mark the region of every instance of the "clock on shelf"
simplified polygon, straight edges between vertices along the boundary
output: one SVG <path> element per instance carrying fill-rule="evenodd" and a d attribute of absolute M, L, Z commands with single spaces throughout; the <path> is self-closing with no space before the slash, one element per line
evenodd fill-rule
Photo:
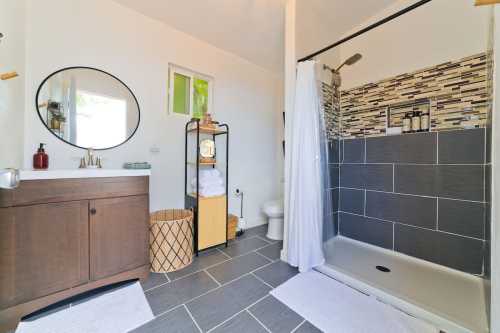
<path fill-rule="evenodd" d="M 213 140 L 209 139 L 205 139 L 200 142 L 200 163 L 215 163 L 215 143 Z"/>

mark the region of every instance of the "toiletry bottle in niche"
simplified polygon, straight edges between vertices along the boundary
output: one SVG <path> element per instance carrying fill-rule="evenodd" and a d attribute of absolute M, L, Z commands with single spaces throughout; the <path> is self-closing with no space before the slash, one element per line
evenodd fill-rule
<path fill-rule="evenodd" d="M 419 132 L 421 128 L 420 119 L 420 112 L 418 111 L 414 111 L 411 118 L 411 128 L 412 132 Z"/>
<path fill-rule="evenodd" d="M 45 144 L 44 143 L 40 143 L 40 145 L 36 154 L 34 154 L 33 159 L 33 169 L 38 170 L 43 170 L 48 169 L 49 163 L 49 157 L 45 152 L 44 146 Z"/>
<path fill-rule="evenodd" d="M 421 131 L 429 131 L 430 125 L 430 119 L 428 111 L 422 114 L 420 118 L 420 123 Z"/>
<path fill-rule="evenodd" d="M 402 124 L 403 124 L 402 128 L 402 132 L 405 133 L 410 133 L 411 131 L 411 118 L 409 113 L 406 113 L 403 119 L 402 120 Z"/>

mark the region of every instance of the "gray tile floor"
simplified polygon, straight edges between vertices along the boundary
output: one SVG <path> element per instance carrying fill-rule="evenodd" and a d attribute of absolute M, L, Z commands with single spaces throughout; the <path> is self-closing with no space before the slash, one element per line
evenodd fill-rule
<path fill-rule="evenodd" d="M 165 274 L 151 274 L 149 279 L 142 283 L 145 294 L 155 316 L 154 320 L 131 332 L 135 333 L 233 332 L 242 333 L 256 333 L 263 332 L 284 333 L 288 332 L 315 333 L 320 331 L 286 306 L 270 295 L 269 291 L 297 274 L 297 270 L 280 261 L 281 242 L 269 240 L 265 236 L 267 225 L 247 230 L 243 236 L 229 244 L 227 248 L 221 247 L 204 252 L 194 259 L 191 265 L 179 271 Z"/>

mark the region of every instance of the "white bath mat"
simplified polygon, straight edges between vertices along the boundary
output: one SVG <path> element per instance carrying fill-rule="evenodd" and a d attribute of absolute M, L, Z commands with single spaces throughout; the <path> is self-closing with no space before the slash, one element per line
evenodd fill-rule
<path fill-rule="evenodd" d="M 153 319 L 154 316 L 149 305 L 139 282 L 136 282 L 129 285 L 122 287 L 66 309 L 42 317 L 38 319 L 22 321 L 18 326 L 16 333 L 84 333 L 122 333 L 133 329 Z"/>
<path fill-rule="evenodd" d="M 335 280 L 315 271 L 297 275 L 272 291 L 271 294 L 318 328 L 324 332 L 351 333 L 439 333 L 438 329 L 433 327 L 425 322 L 410 316 L 386 304 L 380 302 L 374 298 L 363 294 Z"/>

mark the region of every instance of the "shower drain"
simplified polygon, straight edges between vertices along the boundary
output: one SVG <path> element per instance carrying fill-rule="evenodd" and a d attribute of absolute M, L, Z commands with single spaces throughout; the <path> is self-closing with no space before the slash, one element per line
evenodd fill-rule
<path fill-rule="evenodd" d="M 378 270 L 385 273 L 391 272 L 392 271 L 388 268 L 384 266 L 377 265 L 376 268 Z"/>

